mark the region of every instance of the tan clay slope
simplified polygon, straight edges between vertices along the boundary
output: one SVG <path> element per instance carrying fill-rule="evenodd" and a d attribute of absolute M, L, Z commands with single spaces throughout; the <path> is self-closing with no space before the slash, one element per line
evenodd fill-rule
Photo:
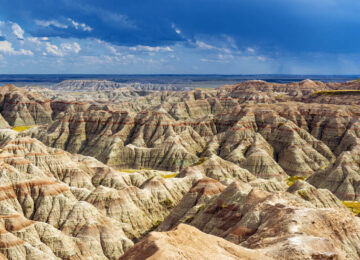
<path fill-rule="evenodd" d="M 63 259 L 78 258 L 105 259 L 117 259 L 133 244 L 132 240 L 140 237 L 144 233 L 157 226 L 190 188 L 192 180 L 187 178 L 177 179 L 164 179 L 151 172 L 135 173 L 118 172 L 94 159 L 79 155 L 73 155 L 61 150 L 47 147 L 39 141 L 28 137 L 19 137 L 17 133 L 11 130 L 1 130 L 0 179 L 0 221 L 3 225 L 3 230 L 0 237 L 0 252 L 10 259 L 54 259 L 58 257 Z"/>
<path fill-rule="evenodd" d="M 308 184 L 302 185 L 298 184 L 290 191 L 297 195 L 286 192 L 276 192 L 270 193 L 259 190 L 241 182 L 234 182 L 226 188 L 213 181 L 203 180 L 195 184 L 184 198 L 159 227 L 157 231 L 166 231 L 180 223 L 184 223 L 192 225 L 206 233 L 222 237 L 232 242 L 249 248 L 256 249 L 276 259 L 360 259 L 360 220 L 349 212 L 338 199 L 326 190 L 317 190 Z"/>
<path fill-rule="evenodd" d="M 272 259 L 256 250 L 252 250 L 236 245 L 218 237 L 206 234 L 191 226 L 181 224 L 169 232 L 152 232 L 124 254 L 120 259 L 122 260 L 159 259 L 167 260 L 174 259 L 181 259 L 194 260 L 201 259 L 206 260 L 210 259 L 243 260 L 255 260 L 259 259 L 268 260 Z"/>

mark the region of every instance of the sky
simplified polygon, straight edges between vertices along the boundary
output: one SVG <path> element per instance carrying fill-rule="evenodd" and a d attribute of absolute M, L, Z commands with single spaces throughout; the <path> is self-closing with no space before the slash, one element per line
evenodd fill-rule
<path fill-rule="evenodd" d="M 360 1 L 356 0 L 101 0 L 1 0 L 0 11 L 0 74 L 55 74 L 59 73 L 80 74 L 253 74 L 360 74 Z"/>

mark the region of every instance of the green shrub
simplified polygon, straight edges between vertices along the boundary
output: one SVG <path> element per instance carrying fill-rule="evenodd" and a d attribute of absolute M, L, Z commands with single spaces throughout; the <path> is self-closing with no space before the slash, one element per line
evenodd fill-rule
<path fill-rule="evenodd" d="M 200 165 L 206 161 L 206 158 L 203 158 L 203 157 L 199 159 L 200 160 L 193 165 L 197 165 L 195 166 Z"/>
<path fill-rule="evenodd" d="M 291 186 L 298 180 L 306 180 L 306 177 L 300 176 L 290 176 L 287 181 L 287 185 L 290 186 Z"/>
<path fill-rule="evenodd" d="M 320 90 L 312 93 L 312 96 L 329 95 L 358 95 L 360 94 L 360 90 Z"/>
<path fill-rule="evenodd" d="M 174 207 L 173 203 L 170 199 L 166 198 L 165 200 L 160 202 L 160 204 L 168 209 L 172 209 Z"/>
<path fill-rule="evenodd" d="M 343 201 L 341 202 L 355 214 L 353 215 L 359 215 L 360 213 L 360 202 L 358 201 Z"/>

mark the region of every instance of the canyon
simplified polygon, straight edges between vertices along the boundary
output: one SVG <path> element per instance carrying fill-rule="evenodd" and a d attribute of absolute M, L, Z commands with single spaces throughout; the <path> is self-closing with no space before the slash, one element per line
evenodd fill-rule
<path fill-rule="evenodd" d="M 199 88 L 193 89 L 151 86 L 147 87 L 128 86 L 110 81 L 75 80 L 59 83 L 50 88 L 32 87 L 21 88 L 11 85 L 0 86 L 0 257 L 4 259 L 360 259 L 360 81 L 332 82 L 327 83 L 309 80 L 283 84 L 254 80 L 214 89 Z"/>

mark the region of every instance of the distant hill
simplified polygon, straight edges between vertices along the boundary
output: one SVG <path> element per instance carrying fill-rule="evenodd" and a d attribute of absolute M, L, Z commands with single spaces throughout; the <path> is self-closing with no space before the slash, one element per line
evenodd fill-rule
<path fill-rule="evenodd" d="M 65 80 L 61 82 L 54 85 L 50 86 L 50 88 L 55 90 L 72 91 L 109 91 L 120 88 L 127 87 L 131 87 L 136 90 L 147 91 L 185 91 L 193 89 L 189 87 L 171 85 L 173 84 L 164 84 L 142 83 L 122 83 L 106 80 Z"/>

